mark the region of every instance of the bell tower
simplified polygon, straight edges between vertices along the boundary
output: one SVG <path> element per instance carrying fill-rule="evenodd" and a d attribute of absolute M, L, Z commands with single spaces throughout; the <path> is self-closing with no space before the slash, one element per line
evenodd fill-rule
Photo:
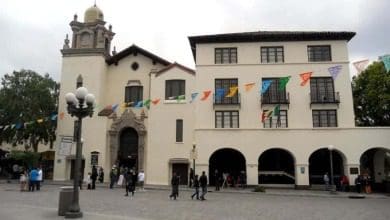
<path fill-rule="evenodd" d="M 84 22 L 78 21 L 78 16 L 74 14 L 74 19 L 70 23 L 72 31 L 72 41 L 70 46 L 68 36 L 67 36 L 64 42 L 64 45 L 61 51 L 64 56 L 68 55 L 77 54 L 94 54 L 98 53 L 102 54 L 107 57 L 110 55 L 111 42 L 115 33 L 112 32 L 112 27 L 113 26 L 109 25 L 108 30 L 105 26 L 104 16 L 102 11 L 95 5 L 86 10 L 84 16 Z"/>

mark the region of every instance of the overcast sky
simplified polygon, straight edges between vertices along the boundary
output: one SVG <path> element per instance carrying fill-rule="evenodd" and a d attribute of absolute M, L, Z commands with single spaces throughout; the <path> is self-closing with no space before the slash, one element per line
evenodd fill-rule
<path fill-rule="evenodd" d="M 133 44 L 137 45 L 172 62 L 175 61 L 193 68 L 194 64 L 187 36 L 210 34 L 264 30 L 335 31 L 354 31 L 358 34 L 349 42 L 350 62 L 366 58 L 374 61 L 381 55 L 390 53 L 390 0 L 384 0 L 164 0 L 97 0 L 97 5 L 103 12 L 106 23 L 113 25 L 113 30 L 116 34 L 111 46 L 116 46 L 118 52 Z M 60 51 L 66 34 L 72 34 L 69 24 L 75 13 L 83 22 L 85 10 L 94 4 L 94 0 L 2 0 L 2 6 L 0 10 L 0 77 L 15 70 L 26 69 L 32 69 L 42 74 L 48 73 L 56 80 L 60 80 L 61 64 L 61 55 Z M 357 71 L 351 68 L 351 75 Z"/>

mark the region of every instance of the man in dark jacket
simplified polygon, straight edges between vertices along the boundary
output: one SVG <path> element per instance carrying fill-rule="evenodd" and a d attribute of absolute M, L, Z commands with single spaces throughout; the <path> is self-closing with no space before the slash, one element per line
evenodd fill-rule
<path fill-rule="evenodd" d="M 113 189 L 113 187 L 117 178 L 116 174 L 116 170 L 114 166 L 110 172 L 110 189 Z"/>
<path fill-rule="evenodd" d="M 199 184 L 198 175 L 195 175 L 194 182 L 193 181 L 193 186 L 195 190 L 194 194 L 192 194 L 191 199 L 193 199 L 196 194 L 196 199 L 199 200 Z"/>
<path fill-rule="evenodd" d="M 95 188 L 96 181 L 98 176 L 97 168 L 96 168 L 94 164 L 92 167 L 91 181 L 92 179 L 92 190 L 96 189 Z"/>
<path fill-rule="evenodd" d="M 179 192 L 179 178 L 174 171 L 171 181 L 172 188 L 172 192 L 170 196 L 169 196 L 171 200 L 173 198 L 175 201 L 178 196 Z"/>
<path fill-rule="evenodd" d="M 205 197 L 204 197 L 207 192 L 207 182 L 208 182 L 206 174 L 205 176 L 205 171 L 203 171 L 201 176 L 199 180 L 201 188 L 202 188 L 201 200 L 206 200 Z"/>

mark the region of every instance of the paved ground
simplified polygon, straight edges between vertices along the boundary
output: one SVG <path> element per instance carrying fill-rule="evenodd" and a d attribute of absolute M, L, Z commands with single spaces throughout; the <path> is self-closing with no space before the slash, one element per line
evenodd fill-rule
<path fill-rule="evenodd" d="M 350 219 L 357 220 L 364 219 L 375 220 L 390 219 L 390 197 L 383 195 L 371 195 L 363 199 L 349 199 L 347 194 L 330 195 L 329 193 L 320 191 L 270 190 L 266 193 L 252 193 L 248 191 L 240 191 L 232 190 L 219 193 L 211 192 L 207 194 L 207 201 L 202 202 L 190 199 L 190 191 L 181 191 L 178 201 L 170 201 L 168 197 L 169 191 L 160 189 L 148 190 L 144 192 L 137 192 L 134 198 L 124 197 L 124 189 L 118 189 L 111 190 L 104 187 L 98 187 L 96 191 L 82 190 L 80 196 L 80 205 L 84 215 L 84 219 L 112 219 L 117 220 L 128 219 L 132 220 L 157 219 L 181 220 L 186 219 L 225 219 L 231 220 L 244 219 L 269 219 L 273 220 L 284 219 L 292 220 L 319 219 Z M 17 184 L 0 184 L 0 220 L 7 220 L 64 219 L 56 215 L 60 190 L 58 185 L 45 185 L 40 192 L 19 192 Z"/>

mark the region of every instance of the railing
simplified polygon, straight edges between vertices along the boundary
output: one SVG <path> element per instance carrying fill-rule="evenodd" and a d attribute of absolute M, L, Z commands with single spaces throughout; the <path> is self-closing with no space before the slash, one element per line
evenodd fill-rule
<path fill-rule="evenodd" d="M 325 94 L 314 93 L 310 93 L 311 100 L 311 104 L 332 104 L 332 103 L 336 104 L 340 103 L 339 91 L 335 93 L 327 94 L 323 95 Z"/>
<path fill-rule="evenodd" d="M 268 94 L 262 94 L 261 97 L 261 104 L 289 104 L 290 102 L 289 94 L 288 92 L 284 94 L 277 94 L 274 96 L 272 96 Z"/>
<path fill-rule="evenodd" d="M 220 96 L 215 95 L 217 94 L 213 94 L 213 104 L 216 105 L 240 105 L 240 93 L 236 93 L 234 96 L 230 97 Z"/>
<path fill-rule="evenodd" d="M 288 173 L 284 171 L 259 171 L 258 174 L 261 175 L 273 175 L 286 176 L 292 179 L 295 179 L 295 176 Z"/>

